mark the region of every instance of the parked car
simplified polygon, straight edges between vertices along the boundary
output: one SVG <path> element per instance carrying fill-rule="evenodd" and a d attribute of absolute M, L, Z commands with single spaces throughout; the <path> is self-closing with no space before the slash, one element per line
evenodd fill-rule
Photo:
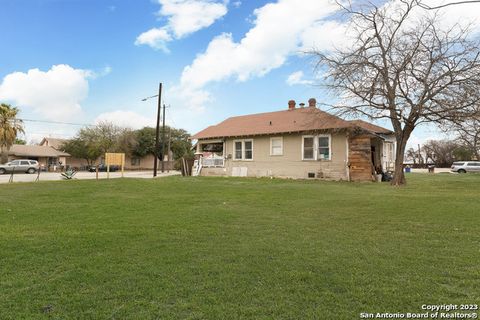
<path fill-rule="evenodd" d="M 454 162 L 451 167 L 451 171 L 454 172 L 462 173 L 473 172 L 480 172 L 480 161 L 462 161 L 460 162 Z"/>
<path fill-rule="evenodd" d="M 99 164 L 98 167 L 98 171 L 101 172 L 106 172 L 107 170 L 107 165 L 103 164 Z M 112 172 L 118 171 L 121 168 L 117 165 L 110 165 L 109 171 Z M 97 166 L 90 166 L 88 170 L 90 172 L 96 172 Z"/>
<path fill-rule="evenodd" d="M 0 174 L 13 173 L 11 172 L 20 173 L 27 173 L 32 174 L 38 171 L 40 167 L 38 161 L 34 160 L 24 159 L 20 159 L 18 160 L 14 160 L 3 165 L 0 165 Z"/>

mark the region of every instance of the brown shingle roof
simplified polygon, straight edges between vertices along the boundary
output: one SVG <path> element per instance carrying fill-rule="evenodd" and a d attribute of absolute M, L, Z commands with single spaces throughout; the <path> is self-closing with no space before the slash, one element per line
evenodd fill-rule
<path fill-rule="evenodd" d="M 393 133 L 391 130 L 378 126 L 362 120 L 351 120 L 350 122 L 354 124 L 354 125 L 369 131 L 379 134 L 391 134 Z"/>
<path fill-rule="evenodd" d="M 323 130 L 347 128 L 353 127 L 351 123 L 328 113 L 315 108 L 297 108 L 297 109 L 247 115 L 241 116 L 231 117 L 216 125 L 210 126 L 194 135 L 191 139 L 201 139 L 238 136 L 261 135 L 318 130 Z"/>
<path fill-rule="evenodd" d="M 69 157 L 70 154 L 63 152 L 57 150 L 52 147 L 47 146 L 27 145 L 13 145 L 10 149 L 8 153 L 9 155 L 13 155 L 19 157 Z"/>

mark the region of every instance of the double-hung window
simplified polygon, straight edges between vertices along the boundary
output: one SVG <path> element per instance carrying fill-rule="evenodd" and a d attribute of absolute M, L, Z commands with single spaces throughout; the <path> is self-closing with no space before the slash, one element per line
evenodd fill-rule
<path fill-rule="evenodd" d="M 331 160 L 331 135 L 312 135 L 310 136 L 302 136 L 302 160 Z"/>
<path fill-rule="evenodd" d="M 242 141 L 235 141 L 234 144 L 234 159 L 237 160 L 241 160 L 243 156 L 243 145 Z"/>
<path fill-rule="evenodd" d="M 270 140 L 270 155 L 273 156 L 279 156 L 283 155 L 283 138 L 281 137 L 272 137 Z"/>
<path fill-rule="evenodd" d="M 244 140 L 244 160 L 252 160 L 253 158 L 253 141 L 251 140 Z"/>
<path fill-rule="evenodd" d="M 318 138 L 318 159 L 321 160 L 329 160 L 330 158 L 330 136 L 328 135 L 319 135 Z"/>
<path fill-rule="evenodd" d="M 234 160 L 253 160 L 253 140 L 249 139 L 251 140 L 235 140 L 234 143 Z"/>
<path fill-rule="evenodd" d="M 313 136 L 304 136 L 303 139 L 303 154 L 302 159 L 305 160 L 315 160 L 315 137 Z"/>

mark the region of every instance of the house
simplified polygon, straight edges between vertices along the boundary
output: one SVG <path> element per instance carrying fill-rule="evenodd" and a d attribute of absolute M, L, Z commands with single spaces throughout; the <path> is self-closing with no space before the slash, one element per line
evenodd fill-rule
<path fill-rule="evenodd" d="M 58 150 L 54 148 L 49 146 L 27 145 L 21 145 L 13 144 L 8 152 L 8 162 L 17 159 L 26 159 L 37 160 L 42 168 L 46 168 L 54 166 L 63 166 L 67 164 L 70 154 Z"/>
<path fill-rule="evenodd" d="M 384 171 L 393 169 L 395 158 L 395 139 L 392 131 L 361 120 L 348 121 L 316 108 L 316 100 L 311 98 L 308 107 L 296 107 L 295 101 L 291 100 L 286 110 L 233 117 L 229 118 L 218 124 L 206 128 L 190 138 L 197 140 L 196 153 L 199 158 L 198 174 L 205 176 L 217 175 L 224 176 L 280 177 L 291 178 L 315 178 L 356 181 L 371 181 L 374 177 L 375 169 L 381 167 Z"/>
<path fill-rule="evenodd" d="M 125 170 L 149 170 L 153 169 L 155 156 L 153 155 L 147 155 L 143 157 L 138 157 L 126 155 L 125 160 Z M 40 146 L 50 147 L 56 149 L 54 150 L 63 151 L 61 147 L 68 140 L 63 139 L 44 137 L 40 143 Z M 85 168 L 89 165 L 86 160 L 81 158 L 71 157 L 68 160 L 68 166 L 74 168 L 81 169 Z M 100 158 L 96 160 L 96 163 L 104 163 L 104 157 L 100 157 Z M 169 169 L 173 165 L 169 164 Z"/>

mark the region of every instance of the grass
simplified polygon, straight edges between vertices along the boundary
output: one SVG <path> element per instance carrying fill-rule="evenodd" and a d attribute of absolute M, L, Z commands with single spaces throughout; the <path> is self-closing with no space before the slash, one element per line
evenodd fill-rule
<path fill-rule="evenodd" d="M 354 319 L 358 319 L 360 312 L 421 312 L 421 304 L 462 303 L 478 303 L 480 296 L 480 204 L 479 193 L 480 175 L 431 175 L 411 174 L 407 188 L 393 188 L 385 184 L 228 178 L 185 178 L 175 177 L 152 180 L 118 179 L 98 181 L 75 181 L 28 183 L 0 185 L 0 319 Z"/>

